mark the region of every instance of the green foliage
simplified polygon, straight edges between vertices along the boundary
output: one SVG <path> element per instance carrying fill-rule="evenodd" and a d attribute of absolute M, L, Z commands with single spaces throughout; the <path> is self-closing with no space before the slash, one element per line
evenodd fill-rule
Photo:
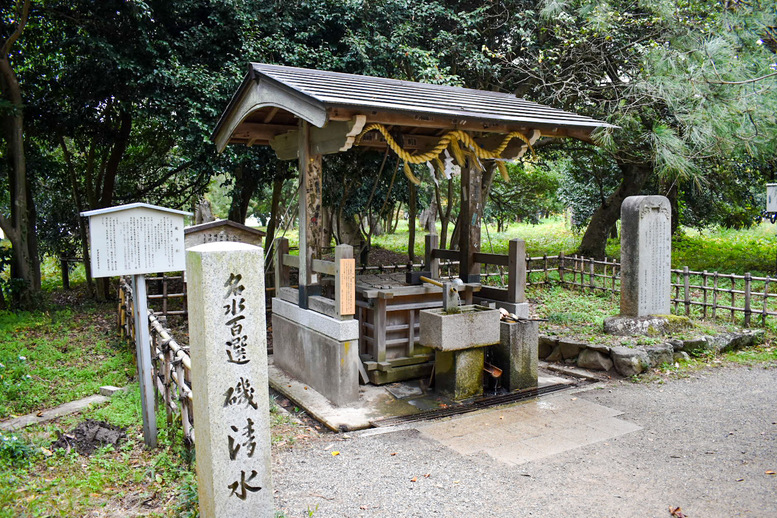
<path fill-rule="evenodd" d="M 25 440 L 14 433 L 6 433 L 0 431 L 0 469 L 5 469 L 29 466 L 32 461 L 40 454 L 40 450 L 24 441 Z"/>
<path fill-rule="evenodd" d="M 0 407 L 0 419 L 13 414 L 24 414 L 40 408 L 48 407 L 97 393 L 100 386 L 105 385 L 123 386 L 134 373 L 132 350 L 112 337 L 112 333 L 103 329 L 97 330 L 92 320 L 102 311 L 113 311 L 113 305 L 104 305 L 86 309 L 86 313 L 75 316 L 71 310 L 62 310 L 50 312 L 0 312 Z"/>
<path fill-rule="evenodd" d="M 490 202 L 485 209 L 485 218 L 494 218 L 497 222 L 499 231 L 503 230 L 505 222 L 512 220 L 523 221 L 536 224 L 542 218 L 554 213 L 558 213 L 562 207 L 556 199 L 555 194 L 559 186 L 559 176 L 557 172 L 543 165 L 527 164 L 523 166 L 509 164 L 510 182 L 496 181 L 492 186 L 489 196 Z"/>

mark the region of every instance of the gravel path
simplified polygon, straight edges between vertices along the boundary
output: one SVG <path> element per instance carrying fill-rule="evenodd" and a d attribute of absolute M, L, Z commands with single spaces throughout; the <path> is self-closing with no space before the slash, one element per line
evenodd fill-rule
<path fill-rule="evenodd" d="M 376 435 L 358 434 L 328 434 L 274 456 L 273 470 L 276 506 L 290 517 L 307 516 L 311 509 L 315 518 L 368 516 L 389 517 L 527 517 L 670 517 L 669 508 L 680 507 L 687 517 L 777 517 L 777 475 L 766 474 L 777 469 L 777 368 L 731 366 L 706 370 L 661 384 L 635 384 L 615 381 L 601 388 L 562 397 L 577 397 L 625 412 L 620 418 L 642 426 L 642 430 L 513 467 L 485 455 L 465 457 L 412 429 Z"/>

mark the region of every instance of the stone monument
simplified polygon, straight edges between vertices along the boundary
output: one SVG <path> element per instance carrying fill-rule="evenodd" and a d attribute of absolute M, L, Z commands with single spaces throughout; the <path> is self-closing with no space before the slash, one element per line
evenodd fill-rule
<path fill-rule="evenodd" d="M 229 242 L 201 244 L 187 250 L 186 259 L 189 291 L 188 298 L 192 369 L 199 505 L 202 516 L 219 518 L 270 517 L 274 515 L 271 473 L 267 347 L 263 249 L 248 244 Z"/>
<path fill-rule="evenodd" d="M 663 196 L 632 196 L 625 199 L 621 209 L 621 289 L 620 318 L 610 318 L 605 321 L 605 332 L 620 335 L 647 334 L 661 334 L 667 319 L 653 318 L 657 315 L 666 315 L 670 314 L 671 290 L 671 210 L 669 200 Z"/>
<path fill-rule="evenodd" d="M 621 296 L 620 312 L 621 316 L 639 317 L 650 315 L 665 315 L 670 313 L 671 283 L 671 208 L 668 198 L 662 196 L 632 196 L 623 201 L 621 212 Z"/>

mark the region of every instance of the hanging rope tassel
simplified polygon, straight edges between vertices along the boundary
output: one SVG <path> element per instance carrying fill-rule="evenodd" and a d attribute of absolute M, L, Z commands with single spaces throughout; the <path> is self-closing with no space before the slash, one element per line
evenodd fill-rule
<path fill-rule="evenodd" d="M 420 185 L 421 184 L 421 180 L 414 175 L 411 169 L 406 161 L 404 163 L 404 173 L 406 177 L 407 177 L 409 181 L 416 185 Z"/>
<path fill-rule="evenodd" d="M 451 139 L 450 143 L 450 147 L 452 154 L 458 165 L 462 168 L 466 168 L 466 158 L 464 154 L 456 139 Z"/>
<path fill-rule="evenodd" d="M 504 182 L 509 183 L 510 181 L 508 170 L 504 162 L 500 161 L 496 161 L 497 168 L 498 168 L 501 176 Z"/>

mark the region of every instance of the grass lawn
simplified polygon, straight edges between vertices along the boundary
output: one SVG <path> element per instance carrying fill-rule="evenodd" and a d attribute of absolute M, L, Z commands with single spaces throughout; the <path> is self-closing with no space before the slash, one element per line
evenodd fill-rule
<path fill-rule="evenodd" d="M 115 320 L 115 304 L 109 303 L 97 304 L 89 303 L 78 307 L 16 313 L 0 312 L 0 420 L 13 415 L 25 414 L 97 393 L 101 385 L 123 386 L 134 376 L 135 368 L 132 347 L 125 341 L 119 340 L 113 327 Z"/>

